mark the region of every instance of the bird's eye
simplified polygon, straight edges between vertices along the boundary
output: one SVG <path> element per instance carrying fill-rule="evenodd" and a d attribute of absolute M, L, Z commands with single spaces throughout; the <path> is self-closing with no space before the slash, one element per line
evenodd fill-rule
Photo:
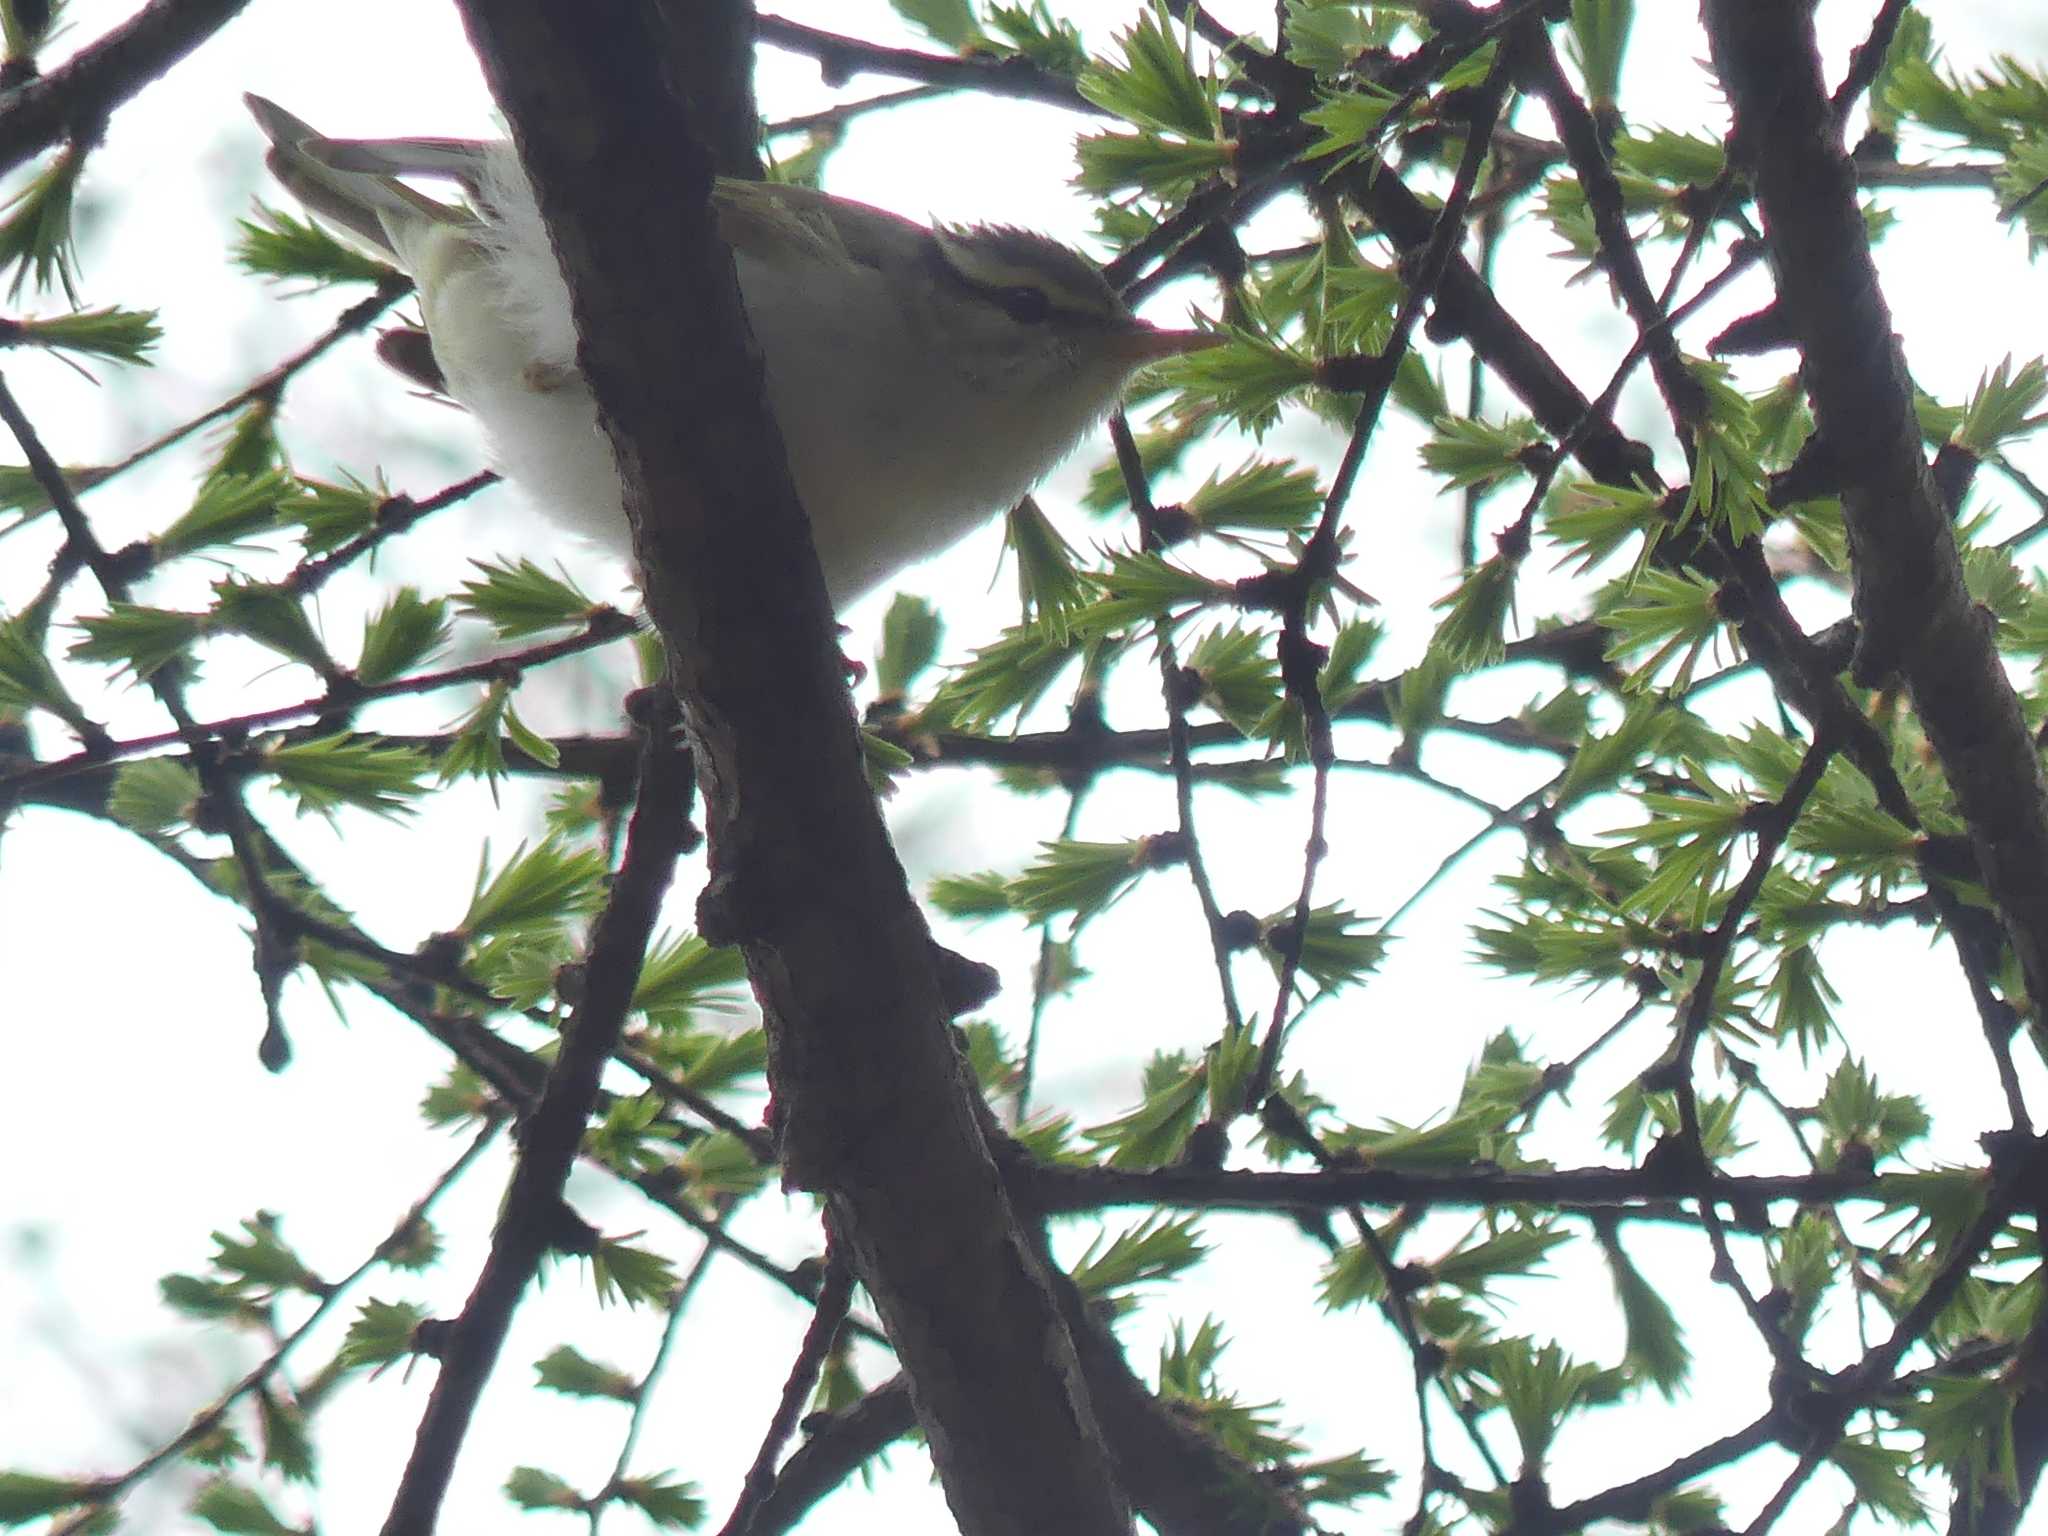
<path fill-rule="evenodd" d="M 996 301 L 1013 321 L 1026 325 L 1035 325 L 1047 319 L 1051 311 L 1051 301 L 1044 291 L 1034 287 L 1020 286 L 999 290 L 995 295 Z"/>

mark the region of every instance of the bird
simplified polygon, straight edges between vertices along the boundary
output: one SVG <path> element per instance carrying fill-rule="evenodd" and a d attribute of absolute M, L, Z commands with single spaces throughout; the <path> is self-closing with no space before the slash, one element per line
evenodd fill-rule
<path fill-rule="evenodd" d="M 1217 330 L 1159 328 L 1137 317 L 1087 256 L 1041 234 L 1005 225 L 931 226 L 805 186 L 718 178 L 711 195 L 720 235 L 732 250 L 744 305 L 762 354 L 766 389 L 834 605 L 847 605 L 1018 501 L 1112 411 L 1132 377 L 1146 365 L 1222 342 Z M 326 137 L 270 100 L 251 94 L 245 100 L 270 145 L 266 163 L 282 185 L 319 219 L 403 269 L 414 281 L 432 358 L 394 332 L 379 352 L 470 411 L 480 422 L 495 465 L 554 522 L 631 561 L 631 542 L 616 465 L 580 371 L 569 295 L 528 180 L 510 143 L 442 138 L 344 139 Z M 466 200 L 442 203 L 409 183 L 421 179 L 454 182 Z"/>

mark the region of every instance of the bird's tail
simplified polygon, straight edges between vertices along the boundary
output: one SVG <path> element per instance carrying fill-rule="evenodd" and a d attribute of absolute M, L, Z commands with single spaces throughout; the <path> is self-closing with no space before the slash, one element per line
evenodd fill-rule
<path fill-rule="evenodd" d="M 272 146 L 266 161 L 274 176 L 310 211 L 403 263 L 423 226 L 474 225 L 476 217 L 466 209 L 437 202 L 396 179 L 405 174 L 457 180 L 473 198 L 479 196 L 485 145 L 452 139 L 342 140 L 326 138 L 300 119 L 263 97 L 248 93 L 243 99 Z"/>

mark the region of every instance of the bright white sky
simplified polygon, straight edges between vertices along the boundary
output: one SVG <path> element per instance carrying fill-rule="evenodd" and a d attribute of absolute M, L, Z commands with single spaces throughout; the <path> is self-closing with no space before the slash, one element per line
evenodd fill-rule
<path fill-rule="evenodd" d="M 114 1471 L 169 1434 L 254 1357 L 246 1340 L 207 1336 L 157 1307 L 156 1277 L 203 1266 L 209 1232 L 268 1207 L 316 1269 L 348 1270 L 459 1148 L 418 1125 L 416 1097 L 445 1061 L 410 1024 L 364 1002 L 339 1026 L 311 987 L 290 993 L 296 1063 L 274 1078 L 256 1063 L 261 1011 L 236 917 L 131 838 L 78 818 L 31 812 L 8 828 L 0 874 L 10 1071 L 0 1082 L 0 1165 L 19 1170 L 0 1225 L 0 1465 L 57 1473 Z M 168 336 L 158 369 L 92 386 L 29 357 L 0 362 L 63 461 L 109 459 L 220 397 L 324 326 L 341 305 L 332 295 L 285 300 L 225 266 L 234 220 L 267 185 L 238 94 L 253 88 L 339 135 L 490 133 L 490 106 L 450 5 L 391 0 L 319 8 L 260 0 L 224 36 L 117 117 L 87 181 L 85 300 L 160 307 Z M 1520 850 L 1504 839 L 1445 883 L 1411 919 L 1384 975 L 1301 1030 L 1290 1060 L 1353 1121 L 1420 1120 L 1445 1101 L 1485 1039 L 1508 1026 L 1560 1054 L 1597 1035 L 1621 1003 L 1507 989 L 1465 968 L 1463 924 Z M 1325 1455 L 1363 1445 L 1407 1467 L 1415 1434 L 1405 1355 L 1374 1315 L 1323 1316 L 1313 1303 L 1320 1252 L 1281 1222 L 1216 1219 L 1198 1280 L 1123 1327 L 1141 1370 L 1166 1324 L 1217 1309 L 1235 1340 L 1223 1374 L 1250 1401 L 1276 1400 Z M 1023 103 L 919 105 L 861 121 L 832 165 L 829 188 L 920 218 L 1016 222 L 1084 243 L 1087 211 L 1067 187 L 1077 118 Z M 1099 974 L 1078 1003 L 1051 1014 L 1040 1098 L 1090 1124 L 1130 1105 L 1144 1053 L 1206 1044 L 1219 1016 L 1184 881 L 1155 878 L 1091 932 L 1081 955 Z M 1907 218 L 1880 250 L 1889 297 L 1921 385 L 1955 401 L 2002 352 L 2039 352 L 2039 279 L 1980 194 L 1935 194 L 1936 207 L 1895 199 Z M 530 1362 L 563 1341 L 637 1374 L 654 1348 L 648 1317 L 590 1309 L 581 1274 L 566 1266 L 521 1317 L 462 1461 L 444 1530 L 502 1529 L 515 1517 L 498 1491 L 510 1466 L 531 1461 L 592 1487 L 610 1470 L 624 1411 L 525 1390 Z M 696 1479 L 722 1521 L 793 1353 L 806 1310 L 721 1260 L 684 1327 L 635 1464 Z M 1998 1106 L 1952 964 L 1901 930 L 1835 941 L 1829 970 L 1880 1081 L 1924 1094 L 1944 1126 L 1928 1157 L 1969 1158 Z M 1763 1402 L 1758 1352 L 1720 1294 L 1702 1294 L 1703 1244 L 1631 1229 L 1643 1268 L 1687 1302 L 1698 1388 L 1685 1408 L 1639 1407 L 1568 1434 L 1555 1462 L 1560 1501 L 1634 1474 L 1753 1416 Z M 484 825 L 500 855 L 533 831 L 538 796 L 513 785 L 496 815 L 483 791 L 462 791 L 477 819 L 453 830 L 348 822 L 344 840 L 277 807 L 278 827 L 388 943 L 411 944 L 460 916 Z M 286 435 L 304 472 L 381 468 L 394 488 L 426 493 L 479 467 L 475 436 L 458 415 L 414 399 L 359 346 L 293 387 Z M 1455 509 L 1413 471 L 1413 424 L 1388 425 L 1357 501 L 1359 581 L 1382 598 L 1393 635 L 1380 672 L 1418 655 L 1455 566 Z M 1390 912 L 1475 821 L 1425 789 L 1354 773 L 1339 780 L 1322 889 L 1368 914 Z M 495 492 L 326 593 L 330 632 L 348 633 L 356 609 L 402 579 L 446 590 L 463 558 L 493 551 L 565 560 L 595 592 L 624 592 L 626 577 Z M 325 1479 L 313 1513 L 330 1533 L 377 1527 L 431 1379 L 431 1367 L 351 1388 L 320 1420 Z M 914 785 L 890 813 L 912 873 L 1021 865 L 1061 812 L 944 780 Z M 1603 381 L 1629 335 L 1590 286 L 1568 290 L 1542 229 L 1510 244 L 1499 269 L 1502 295 L 1588 388 Z M 1294 892 L 1305 805 L 1248 807 L 1219 791 L 1198 803 L 1225 906 L 1274 911 Z M 1645 4 L 1624 97 L 1639 123 L 1719 130 L 1693 7 Z M 1007 622 L 1013 605 L 991 528 L 902 583 L 943 601 L 955 655 Z M 1576 1271 L 1519 1288 L 1517 1329 L 1550 1331 L 1581 1356 L 1612 1360 L 1621 1342 L 1602 1275 Z M 823 1507 L 811 1529 L 951 1530 L 920 1454 L 898 1450 L 873 1495 L 854 1487 Z M 500 1160 L 442 1206 L 451 1258 L 422 1283 L 379 1278 L 364 1294 L 458 1308 L 501 1186 Z M 2048 21 L 1991 0 L 1928 7 L 1955 61 L 2048 52 Z M 616 666 L 529 686 L 521 708 L 541 728 L 609 728 L 624 678 Z M 110 544 L 159 526 L 184 504 L 191 459 L 88 502 Z M 1080 835 L 1125 836 L 1170 824 L 1165 782 L 1127 774 L 1093 796 Z M 831 93 L 808 61 L 764 50 L 759 95 L 771 120 L 893 86 L 872 78 Z M 1430 748 L 1430 770 L 1504 803 L 1547 770 L 1447 740 Z M 696 1251 L 635 1199 L 584 1176 L 571 1193 L 608 1233 L 639 1230 L 686 1266 Z M 952 937 L 1011 978 L 995 1017 L 1019 1039 L 1031 937 L 999 926 Z M 880 0 L 789 0 L 779 12 L 862 36 L 916 43 Z M 220 667 L 201 706 L 219 715 L 300 696 L 304 676 Z M 786 1259 L 811 1251 L 803 1204 L 759 1200 L 738 1230 Z M 0 561 L 0 611 L 34 590 L 50 546 L 13 538 Z M 1070 509 L 1094 442 L 1041 498 L 1076 538 L 1107 536 Z M 1739 1523 L 1783 1470 L 1763 1458 L 1718 1484 Z M 1513 709 L 1543 686 L 1531 673 L 1458 696 L 1479 717 Z M 1329 466 L 1339 446 L 1316 425 L 1288 424 L 1266 446 Z M 151 587 L 152 602 L 196 602 L 217 571 L 194 561 Z M 1829 0 L 1821 12 L 1838 61 L 1875 5 Z M 1626 1055 L 1589 1073 L 1577 1102 L 1591 1111 L 1643 1062 Z M 1413 1505 L 1407 1488 L 1332 1529 L 1393 1529 Z M 1839 1506 L 1824 1477 L 1781 1529 L 1820 1530 Z M 438 699 L 381 717 L 388 729 L 443 727 L 458 707 Z M 94 37 L 127 7 L 79 0 L 72 37 Z M 1697 352 L 1755 289 L 1696 320 L 1681 338 Z M 132 1529 L 169 1530 L 175 1507 L 140 1496 Z M 1360 728 L 1339 744 L 1349 757 L 1385 757 L 1386 738 Z M 1599 1156 L 1577 1129 L 1544 1148 L 1567 1162 Z M 853 612 L 853 655 L 869 649 L 878 602 Z M 1245 0 L 1211 10 L 1259 26 L 1272 8 Z M 1136 7 L 1118 4 L 1088 29 L 1097 47 Z M 1729 688 L 1718 706 L 1740 721 L 1762 701 Z M 1283 211 L 1246 241 L 1298 239 Z M 1162 320 L 1206 298 L 1190 286 L 1160 302 Z M 1141 688 L 1115 700 L 1133 723 L 1152 719 Z M 117 729 L 157 728 L 139 693 Z M 1272 981 L 1251 963 L 1239 979 L 1256 1006 Z M 1630 430 L 1655 432 L 1639 400 L 1624 408 Z M 1808 612 L 1831 617 L 1840 599 L 1807 592 Z M 1930 1061 L 1934 1029 L 1965 1043 Z M 1525 615 L 1562 585 L 1524 590 Z"/>

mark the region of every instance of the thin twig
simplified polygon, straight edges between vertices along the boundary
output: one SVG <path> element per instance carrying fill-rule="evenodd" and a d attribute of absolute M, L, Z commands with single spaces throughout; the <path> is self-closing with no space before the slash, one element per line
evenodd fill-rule
<path fill-rule="evenodd" d="M 1911 0 L 1884 0 L 1865 39 L 1853 52 L 1843 79 L 1830 99 L 1830 109 L 1838 134 L 1845 129 L 1849 115 L 1857 102 L 1875 81 L 1882 68 L 1897 27 Z"/>
<path fill-rule="evenodd" d="M 843 1246 L 833 1237 L 828 1216 L 825 1270 L 815 1309 L 757 1454 L 744 1480 L 735 1508 L 720 1532 L 720 1536 L 750 1536 L 755 1514 L 774 1486 L 776 1464 L 801 1415 L 846 1314 L 854 1283 L 853 1270 Z"/>
<path fill-rule="evenodd" d="M 249 0 L 154 0 L 60 66 L 7 92 L 0 102 L 0 174 L 8 173 L 61 137 L 79 137 L 81 128 L 104 124 L 112 112 L 205 41 L 244 9 Z"/>
<path fill-rule="evenodd" d="M 183 1430 L 120 1475 L 93 1483 L 91 1503 L 103 1507 L 213 1431 L 237 1402 L 273 1377 L 305 1338 L 331 1314 L 357 1282 L 399 1248 L 409 1242 L 422 1221 L 440 1199 L 477 1160 L 502 1128 L 502 1120 L 490 1117 L 462 1153 L 392 1227 L 389 1233 L 353 1270 L 323 1290 L 313 1310 L 266 1357 L 206 1407 L 195 1413 Z"/>
<path fill-rule="evenodd" d="M 1228 1035 L 1234 1039 L 1244 1025 L 1231 969 L 1233 946 L 1207 869 L 1195 823 L 1187 701 L 1168 620 L 1162 617 L 1154 626 L 1162 695 L 1168 718 L 1168 754 L 1174 781 L 1179 846 L 1202 911 L 1218 980 Z M 1120 411 L 1111 418 L 1110 429 L 1129 502 L 1138 520 L 1144 547 L 1155 551 L 1161 544 L 1146 472 L 1127 420 Z"/>
<path fill-rule="evenodd" d="M 1471 115 L 1464 152 L 1431 240 L 1396 313 L 1389 339 L 1375 360 L 1373 373 L 1317 524 L 1292 575 L 1283 605 L 1279 660 L 1285 694 L 1301 712 L 1312 775 L 1311 807 L 1292 919 L 1279 946 L 1281 967 L 1270 1021 L 1244 1092 L 1247 1107 L 1263 1099 L 1274 1082 L 1311 914 L 1317 873 L 1325 855 L 1330 770 L 1335 757 L 1330 714 L 1320 694 L 1319 653 L 1308 638 L 1308 609 L 1319 585 L 1336 569 L 1338 529 L 1354 483 L 1426 299 L 1440 282 L 1486 159 L 1489 140 L 1509 90 L 1510 62 L 1517 45 L 1511 37 L 1500 45 Z"/>
<path fill-rule="evenodd" d="M 521 1149 L 482 1270 L 461 1315 L 450 1325 L 434 1389 L 385 1523 L 385 1536 L 412 1536 L 432 1530 L 459 1448 L 518 1304 L 544 1256 L 575 1220 L 562 1202 L 562 1189 L 581 1142 L 603 1071 L 624 1023 L 663 894 L 691 834 L 687 814 L 693 782 L 686 753 L 676 742 L 672 703 L 643 723 L 646 734 L 640 794 L 608 903 L 595 924 L 584 974 L 585 994 L 568 1025 L 540 1101 L 523 1126 Z"/>
<path fill-rule="evenodd" d="M 818 60 L 828 85 L 839 86 L 858 74 L 880 74 L 916 80 L 931 85 L 1040 102 L 1094 115 L 1103 111 L 1080 94 L 1071 80 L 1046 70 L 1021 54 L 1000 58 L 990 54 L 940 55 L 878 44 L 816 28 L 784 18 L 764 14 L 756 17 L 757 35 L 766 44 Z"/>
<path fill-rule="evenodd" d="M 667 1314 L 654 1357 L 633 1390 L 628 1426 L 604 1490 L 615 1490 L 626 1477 L 645 1424 L 654 1386 L 663 1373 L 690 1301 L 720 1250 L 716 1244 L 708 1241 L 668 1302 Z M 602 1496 L 592 1499 L 589 1511 L 590 1536 L 597 1536 L 604 1511 L 611 1506 L 612 1500 Z"/>

